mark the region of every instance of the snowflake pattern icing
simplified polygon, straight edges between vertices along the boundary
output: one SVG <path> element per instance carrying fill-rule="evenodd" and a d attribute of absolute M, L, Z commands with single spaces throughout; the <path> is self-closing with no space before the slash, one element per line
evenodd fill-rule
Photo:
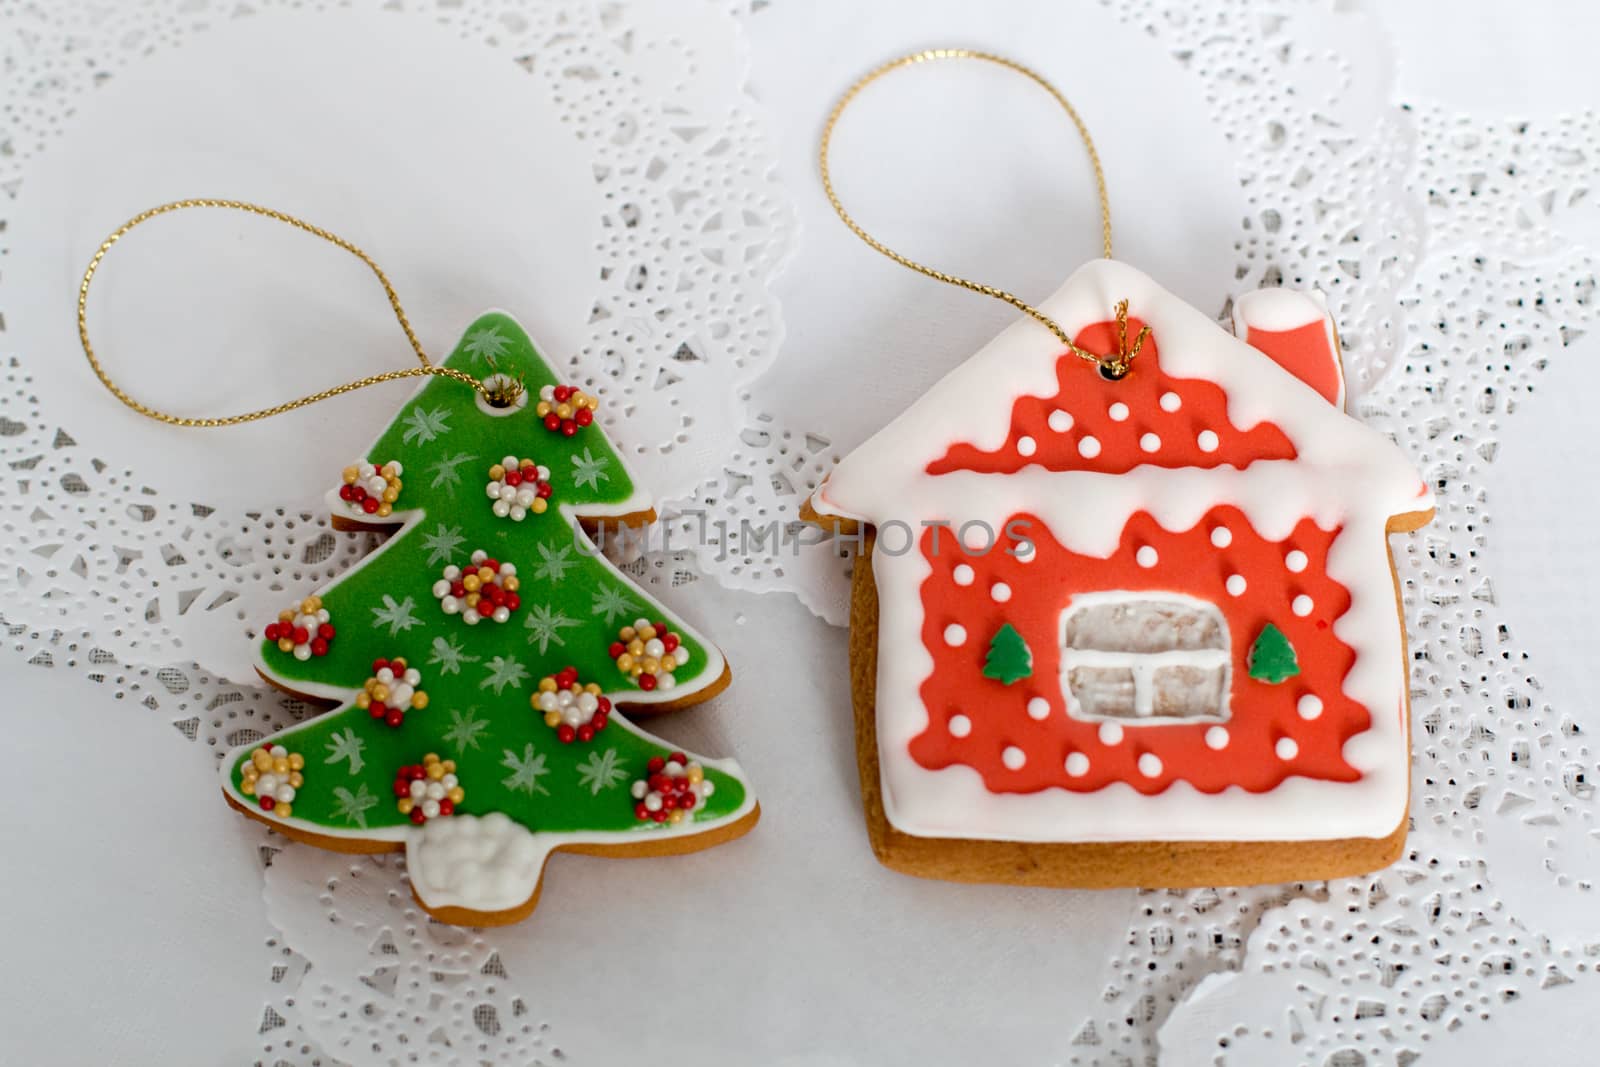
<path fill-rule="evenodd" d="M 502 780 L 502 784 L 507 790 L 549 795 L 548 789 L 539 782 L 540 778 L 550 773 L 544 753 L 536 753 L 533 743 L 527 743 L 521 756 L 509 749 L 504 750 L 502 765 L 511 770 L 512 774 Z"/>
<path fill-rule="evenodd" d="M 418 443 L 426 444 L 451 431 L 447 421 L 451 413 L 449 409 L 442 407 L 429 410 L 419 406 L 412 409 L 404 421 L 405 429 L 402 434 L 402 441 L 407 444 Z"/>
<path fill-rule="evenodd" d="M 552 643 L 561 647 L 565 646 L 564 640 L 560 635 L 560 630 L 581 625 L 578 621 L 546 604 L 532 607 L 523 624 L 529 630 L 528 644 L 537 644 L 541 655 L 545 654 Z"/>

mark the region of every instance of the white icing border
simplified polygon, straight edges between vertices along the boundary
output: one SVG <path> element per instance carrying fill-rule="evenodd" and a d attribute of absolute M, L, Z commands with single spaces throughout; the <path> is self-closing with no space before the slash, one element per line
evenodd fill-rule
<path fill-rule="evenodd" d="M 1164 370 L 1176 377 L 1213 380 L 1227 392 L 1227 417 L 1243 431 L 1270 420 L 1291 439 L 1299 459 L 1256 462 L 1243 471 L 1231 467 L 1167 469 L 1144 465 L 1122 475 L 1045 471 L 1035 465 L 1005 476 L 964 472 L 929 477 L 924 470 L 959 434 L 985 450 L 1004 445 L 1016 396 L 1054 396 L 1060 343 L 1030 319 L 1019 319 L 842 462 L 811 500 L 816 511 L 869 522 L 985 518 L 996 526 L 1018 512 L 1038 515 L 1064 547 L 1081 554 L 1109 558 L 1133 512 L 1148 509 L 1167 530 L 1188 530 L 1216 503 L 1238 506 L 1261 537 L 1280 541 L 1306 516 L 1324 528 L 1345 527 L 1328 548 L 1327 574 L 1350 591 L 1352 606 L 1334 625 L 1334 634 L 1357 653 L 1343 690 L 1372 713 L 1372 727 L 1346 742 L 1343 755 L 1363 776 L 1350 784 L 1291 777 L 1271 791 L 1253 794 L 1237 787 L 1207 795 L 1180 781 L 1150 797 L 1121 782 L 1087 795 L 1057 788 L 1030 794 L 990 794 L 977 771 L 959 765 L 932 772 L 911 759 L 908 743 L 929 725 L 918 688 L 932 671 L 932 658 L 921 642 L 920 586 L 932 569 L 919 552 L 873 554 L 880 609 L 876 716 L 884 807 L 891 825 L 912 835 L 1026 841 L 1214 840 L 1300 840 L 1388 836 L 1404 817 L 1409 784 L 1403 640 L 1385 534 L 1390 516 L 1431 511 L 1432 493 L 1397 446 L 1327 402 L 1316 391 L 1130 266 L 1101 259 L 1084 265 L 1042 307 L 1071 334 L 1108 317 L 1117 300 L 1126 299 L 1157 336 Z"/>

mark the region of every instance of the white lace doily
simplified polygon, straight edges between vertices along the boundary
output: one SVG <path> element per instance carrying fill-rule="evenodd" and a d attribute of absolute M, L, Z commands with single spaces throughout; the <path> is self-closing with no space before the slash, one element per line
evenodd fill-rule
<path fill-rule="evenodd" d="M 558 860 L 532 923 L 482 934 L 428 924 L 411 906 L 398 860 L 329 856 L 216 817 L 259 852 L 274 935 L 204 917 L 227 952 L 259 960 L 260 1009 L 239 1020 L 261 1062 L 611 1062 L 687 1032 L 704 1063 L 907 1061 L 982 1056 L 1078 1064 L 1459 1064 L 1583 1046 L 1597 958 L 1594 713 L 1586 699 L 1590 538 L 1570 502 L 1594 365 L 1600 128 L 1593 96 L 1551 94 L 1484 94 L 1480 83 L 1543 63 L 1535 34 L 1454 8 L 1434 14 L 1482 27 L 1497 61 L 1458 102 L 1448 63 L 1422 15 L 1370 15 L 1317 5 L 1012 4 L 778 4 L 751 12 L 706 6 L 390 2 L 222 4 L 176 0 L 127 8 L 78 4 L 8 10 L 0 187 L 11 193 L 0 294 L 8 362 L 0 450 L 9 470 L 0 535 L 10 671 L 49 667 L 96 679 L 112 712 L 141 707 L 192 741 L 145 757 L 174 765 L 286 723 L 307 710 L 247 682 L 241 630 L 292 589 L 327 580 L 372 546 L 326 529 L 312 449 L 294 451 L 263 485 L 210 487 L 157 445 L 122 440 L 78 357 L 69 314 L 77 270 L 103 232 L 148 202 L 203 190 L 158 188 L 159 167 L 136 162 L 85 187 L 132 191 L 62 220 L 31 214 L 42 180 L 118 123 L 168 64 L 220 62 L 205 50 L 294 37 L 274 20 L 322 21 L 357 71 L 380 29 L 401 56 L 433 47 L 466 94 L 491 90 L 462 66 L 501 64 L 530 85 L 503 154 L 467 160 L 459 173 L 538 170 L 555 205 L 592 205 L 580 223 L 537 212 L 511 219 L 517 254 L 420 226 L 421 238 L 473 260 L 464 286 L 399 233 L 403 195 L 287 203 L 359 240 L 393 272 L 434 350 L 483 304 L 547 294 L 550 311 L 528 316 L 549 348 L 605 382 L 622 438 L 661 497 L 731 525 L 785 522 L 834 460 L 997 330 L 1009 311 L 901 271 L 859 245 L 832 216 L 814 178 L 815 135 L 831 98 L 869 65 L 899 51 L 953 41 L 1016 55 L 1059 77 L 1096 132 L 1111 182 L 1119 254 L 1219 317 L 1234 292 L 1276 282 L 1322 286 L 1341 325 L 1356 414 L 1402 441 L 1436 487 L 1439 518 L 1396 552 L 1411 637 L 1415 754 L 1410 854 L 1377 876 L 1296 887 L 1070 895 L 915 883 L 876 868 L 859 826 L 841 638 L 783 600 L 739 595 L 693 580 L 697 569 L 736 589 L 789 589 L 830 619 L 841 615 L 843 564 L 827 550 L 714 545 L 632 564 L 642 579 L 667 586 L 746 669 L 723 701 L 664 729 L 703 750 L 738 754 L 762 791 L 765 821 L 746 841 L 673 866 Z M 1029 293 L 1047 292 L 1095 247 L 1087 179 L 1069 130 L 1023 86 L 949 68 L 949 80 L 886 84 L 840 131 L 840 186 L 867 225 L 909 253 Z M 288 325 L 290 343 L 335 339 L 333 371 L 394 359 L 396 336 L 368 282 L 328 267 L 330 326 Z M 623 1026 L 591 1006 L 634 981 L 654 951 L 705 964 L 699 983 L 632 1006 Z M 151 340 L 135 366 L 182 366 L 250 339 L 223 333 L 183 354 Z M 689 888 L 652 915 L 631 906 L 627 888 L 657 874 Z M 358 443 L 397 401 L 381 394 L 338 409 Z M 341 177 L 273 160 L 274 188 L 337 187 Z M 306 246 L 250 232 L 298 270 Z M 227 309 L 270 322 L 274 294 Z M 218 181 L 235 173 L 202 155 L 187 161 Z M 132 280 L 116 315 L 157 291 Z M 574 158 L 593 187 L 568 188 Z M 864 986 L 881 1014 L 861 1018 Z"/>

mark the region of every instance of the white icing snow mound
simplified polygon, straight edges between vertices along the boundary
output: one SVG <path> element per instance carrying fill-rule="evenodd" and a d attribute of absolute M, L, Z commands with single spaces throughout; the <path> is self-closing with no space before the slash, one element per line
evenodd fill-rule
<path fill-rule="evenodd" d="M 429 907 L 463 907 L 481 911 L 507 910 L 523 903 L 535 891 L 547 853 L 534 834 L 498 811 L 479 817 L 465 814 L 433 819 L 411 832 L 407 840 L 407 869 L 417 894 Z"/>

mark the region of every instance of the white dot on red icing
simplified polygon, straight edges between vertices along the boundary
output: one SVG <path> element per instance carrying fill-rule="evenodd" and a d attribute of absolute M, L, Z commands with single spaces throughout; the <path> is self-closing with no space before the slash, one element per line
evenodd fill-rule
<path fill-rule="evenodd" d="M 964 644 L 967 634 L 966 629 L 959 624 L 949 624 L 944 631 L 944 639 L 947 644 L 954 647 Z"/>
<path fill-rule="evenodd" d="M 1123 738 L 1123 729 L 1120 724 L 1113 722 L 1103 722 L 1098 729 L 1098 736 L 1101 743 L 1110 746 L 1118 745 Z"/>
<path fill-rule="evenodd" d="M 1275 753 L 1281 760 L 1293 760 L 1298 754 L 1298 745 L 1292 738 L 1282 737 L 1275 743 Z"/>
<path fill-rule="evenodd" d="M 1228 593 L 1233 596 L 1240 596 L 1245 592 L 1247 585 L 1246 581 L 1242 575 L 1234 574 L 1226 578 L 1225 587 Z"/>
<path fill-rule="evenodd" d="M 1212 530 L 1210 536 L 1211 543 L 1216 547 L 1220 548 L 1224 548 L 1230 545 L 1232 540 L 1232 535 L 1230 529 L 1220 526 Z"/>
<path fill-rule="evenodd" d="M 1064 764 L 1067 774 L 1073 777 L 1080 777 L 1087 773 L 1090 763 L 1086 753 L 1074 751 L 1068 755 Z"/>
<path fill-rule="evenodd" d="M 972 727 L 971 720 L 963 714 L 958 713 L 950 717 L 948 724 L 948 729 L 951 735 L 958 738 L 964 738 L 970 734 Z"/>
<path fill-rule="evenodd" d="M 1042 697 L 1037 696 L 1030 698 L 1027 704 L 1027 713 L 1033 719 L 1042 721 L 1048 717 L 1050 712 L 1050 705 L 1048 700 Z"/>
<path fill-rule="evenodd" d="M 1323 710 L 1323 702 L 1314 694 L 1308 693 L 1301 696 L 1297 703 L 1297 712 L 1303 719 L 1312 720 L 1320 716 Z"/>
<path fill-rule="evenodd" d="M 1019 454 L 1025 457 L 1033 455 L 1037 449 L 1037 442 L 1030 436 L 1024 436 L 1018 439 L 1016 446 Z"/>
<path fill-rule="evenodd" d="M 1136 553 L 1136 561 L 1140 567 L 1150 568 L 1155 566 L 1158 561 L 1158 553 L 1152 546 L 1146 545 L 1140 547 Z"/>
<path fill-rule="evenodd" d="M 975 578 L 975 572 L 971 566 L 963 563 L 956 566 L 952 573 L 953 580 L 959 585 L 966 586 L 972 584 Z"/>
<path fill-rule="evenodd" d="M 1219 446 L 1220 441 L 1217 435 L 1214 431 L 1208 429 L 1201 431 L 1197 438 L 1198 447 L 1204 452 L 1215 452 Z"/>
<path fill-rule="evenodd" d="M 1093 436 L 1085 436 L 1078 443 L 1078 450 L 1081 455 L 1086 458 L 1092 458 L 1096 456 L 1100 453 L 1101 447 L 1099 441 Z"/>
<path fill-rule="evenodd" d="M 1140 446 L 1142 450 L 1148 453 L 1155 453 L 1161 446 L 1161 441 L 1158 435 L 1154 433 L 1144 433 L 1140 439 Z"/>
<path fill-rule="evenodd" d="M 1016 746 L 1007 746 L 1002 752 L 1002 762 L 1007 769 L 1015 771 L 1020 769 L 1026 764 L 1026 755 L 1022 749 Z"/>
<path fill-rule="evenodd" d="M 1285 558 L 1285 564 L 1288 570 L 1297 573 L 1304 571 L 1309 563 L 1308 558 L 1305 552 L 1297 549 L 1289 552 Z"/>
<path fill-rule="evenodd" d="M 1163 393 L 1159 400 L 1160 407 L 1167 412 L 1177 412 L 1181 407 L 1182 402 L 1180 397 L 1174 392 L 1169 391 Z"/>
<path fill-rule="evenodd" d="M 1001 582 L 997 582 L 991 588 L 990 593 L 991 597 L 994 601 L 1003 603 L 1010 600 L 1012 595 L 1011 587 L 1007 583 Z"/>
<path fill-rule="evenodd" d="M 1304 594 L 1300 594 L 1295 597 L 1291 604 L 1291 609 L 1296 616 L 1304 617 L 1310 614 L 1314 606 L 1312 598 Z"/>
<path fill-rule="evenodd" d="M 1231 737 L 1225 727 L 1213 726 L 1206 731 L 1204 738 L 1206 745 L 1213 750 L 1221 750 L 1227 747 Z"/>
<path fill-rule="evenodd" d="M 1154 753 L 1144 753 L 1139 757 L 1137 765 L 1140 772 L 1144 777 L 1153 778 L 1159 776 L 1163 769 L 1161 760 Z"/>
<path fill-rule="evenodd" d="M 1109 417 L 1114 421 L 1125 421 L 1129 416 L 1130 410 L 1126 404 L 1119 401 L 1111 404 L 1108 410 Z"/>
<path fill-rule="evenodd" d="M 1064 410 L 1057 409 L 1051 412 L 1047 420 L 1049 428 L 1058 433 L 1063 433 L 1070 429 L 1074 421 L 1070 413 Z"/>
<path fill-rule="evenodd" d="M 1025 563 L 1031 562 L 1036 557 L 1036 549 L 1034 543 L 1030 541 L 1024 540 L 1017 543 L 1014 547 L 1014 557 L 1018 562 Z"/>

